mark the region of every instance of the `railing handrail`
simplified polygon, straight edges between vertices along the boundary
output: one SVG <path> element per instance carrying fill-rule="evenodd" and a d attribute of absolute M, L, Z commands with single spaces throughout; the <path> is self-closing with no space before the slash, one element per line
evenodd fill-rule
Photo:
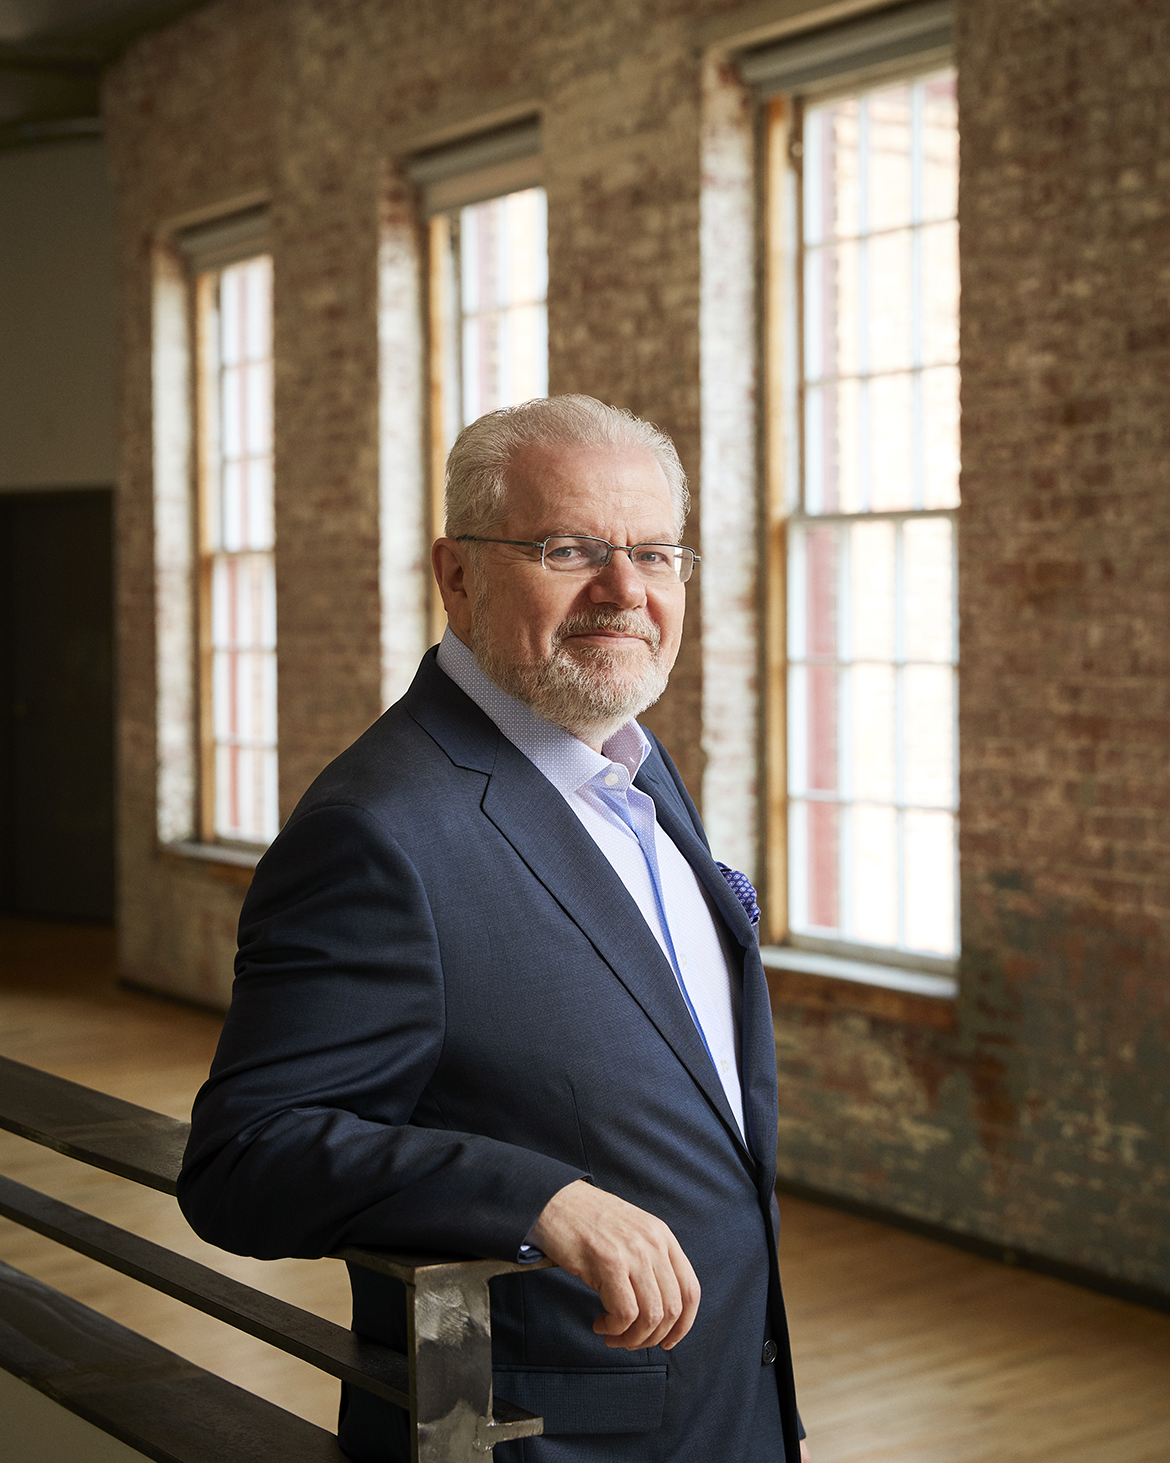
<path fill-rule="evenodd" d="M 174 1197 L 189 1130 L 187 1123 L 8 1058 L 0 1057 L 0 1127 L 69 1157 Z"/>
<path fill-rule="evenodd" d="M 411 1412 L 414 1457 L 423 1463 L 470 1463 L 499 1442 L 542 1432 L 542 1420 L 492 1395 L 488 1281 L 495 1275 L 546 1267 L 464 1257 L 408 1255 L 364 1247 L 348 1247 L 332 1257 L 402 1279 L 407 1289 L 410 1354 L 400 1353 L 7 1178 L 0 1178 L 0 1214 Z M 190 1125 L 24 1064 L 0 1056 L 0 1127 L 90 1165 L 173 1196 Z M 463 1318 L 460 1335 L 452 1337 L 452 1315 Z M 109 1419 L 94 1415 L 97 1425 L 117 1434 Z M 428 1360 L 439 1349 L 444 1357 L 440 1366 Z M 64 1405 L 85 1412 L 62 1395 Z M 45 1295 L 57 1294 L 32 1281 Z"/>

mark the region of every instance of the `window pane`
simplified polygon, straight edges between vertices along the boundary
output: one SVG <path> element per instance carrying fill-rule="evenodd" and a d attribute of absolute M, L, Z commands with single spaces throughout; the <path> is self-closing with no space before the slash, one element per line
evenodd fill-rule
<path fill-rule="evenodd" d="M 954 819 L 950 814 L 910 811 L 904 815 L 905 876 L 905 944 L 912 950 L 943 956 L 953 955 L 956 950 L 955 894 L 956 876 Z"/>
<path fill-rule="evenodd" d="M 868 454 L 870 484 L 869 507 L 875 511 L 907 509 L 913 506 L 914 484 L 913 452 L 915 419 L 914 406 L 914 379 L 909 373 L 875 377 L 868 382 L 868 411 L 870 450 Z"/>
<path fill-rule="evenodd" d="M 261 256 L 242 266 L 245 319 L 243 325 L 244 334 L 243 347 L 246 360 L 268 363 L 271 353 L 272 321 L 271 305 L 272 287 L 272 265 L 269 256 Z"/>
<path fill-rule="evenodd" d="M 544 306 L 524 305 L 513 308 L 506 318 L 505 348 L 508 354 L 504 372 L 510 383 L 511 394 L 516 401 L 528 400 L 547 393 L 547 318 Z"/>
<path fill-rule="evenodd" d="M 838 781 L 838 672 L 834 666 L 811 665 L 806 668 L 807 684 L 807 727 L 806 731 L 808 788 L 812 790 L 831 791 L 836 789 Z"/>
<path fill-rule="evenodd" d="M 211 547 L 232 551 L 238 551 L 246 546 L 245 490 L 243 481 L 244 463 L 237 457 L 221 462 L 221 491 L 219 495 L 219 510 L 217 515 L 218 533 Z"/>
<path fill-rule="evenodd" d="M 960 441 L 959 400 L 959 371 L 951 366 L 922 371 L 922 398 L 924 478 L 923 508 L 949 508 L 959 504 Z"/>
<path fill-rule="evenodd" d="M 914 310 L 913 269 L 913 233 L 908 229 L 872 237 L 867 246 L 868 268 L 867 293 L 868 303 L 868 371 L 873 373 L 908 370 L 914 362 L 911 330 Z"/>
<path fill-rule="evenodd" d="M 210 502 L 206 504 L 205 542 L 210 558 L 210 674 L 214 836 L 266 844 L 277 832 L 276 696 L 274 522 L 272 456 L 272 262 L 266 255 L 224 268 L 218 275 L 218 328 L 214 391 L 219 410 L 219 439 L 208 428 L 203 449 L 209 458 Z"/>
<path fill-rule="evenodd" d="M 793 802 L 790 820 L 790 838 L 795 857 L 794 868 L 798 871 L 794 886 L 794 924 L 799 928 L 834 932 L 839 924 L 839 850 L 838 809 L 835 804 L 822 802 Z"/>
<path fill-rule="evenodd" d="M 897 885 L 898 874 L 896 813 L 893 808 L 855 804 L 850 811 L 850 860 L 851 916 L 847 932 L 854 939 L 865 944 L 888 946 L 897 943 L 898 908 Z"/>
<path fill-rule="evenodd" d="M 948 666 L 907 665 L 903 672 L 904 778 L 906 803 L 913 806 L 952 808 L 954 804 L 955 778 L 954 753 L 954 670 Z"/>
<path fill-rule="evenodd" d="M 543 189 L 528 189 L 460 209 L 458 236 L 461 313 L 462 391 L 462 420 L 464 425 L 489 411 L 547 394 L 547 234 L 546 201 Z"/>
<path fill-rule="evenodd" d="M 824 377 L 832 378 L 856 374 L 858 370 L 859 323 L 858 304 L 860 258 L 858 243 L 851 242 L 807 252 L 806 258 L 805 305 L 806 315 L 806 378 L 811 381 Z"/>
<path fill-rule="evenodd" d="M 808 686 L 807 667 L 798 663 L 791 668 L 788 691 L 788 746 L 787 771 L 790 796 L 797 797 L 807 792 L 809 786 L 808 759 Z"/>
<path fill-rule="evenodd" d="M 908 86 L 904 85 L 870 94 L 867 107 L 869 168 L 867 195 L 869 230 L 899 227 L 911 223 L 913 184 L 912 161 L 912 93 Z"/>
<path fill-rule="evenodd" d="M 856 100 L 849 99 L 808 111 L 805 127 L 805 170 L 804 214 L 806 243 L 813 244 L 829 239 L 855 236 L 859 229 L 859 153 L 859 106 Z"/>
<path fill-rule="evenodd" d="M 216 748 L 215 765 L 216 789 L 216 825 L 220 836 L 250 842 L 270 842 L 279 830 L 276 797 L 277 763 L 275 750 L 233 745 L 221 745 Z"/>
<path fill-rule="evenodd" d="M 952 662 L 954 658 L 955 636 L 953 594 L 953 549 L 952 524 L 948 518 L 924 518 L 908 521 L 903 525 L 904 633 L 906 659 L 914 661 Z"/>
<path fill-rule="evenodd" d="M 924 364 L 955 364 L 958 360 L 959 347 L 958 334 L 959 270 L 957 221 L 952 220 L 926 226 L 921 231 L 923 297 L 922 302 L 922 359 Z"/>
<path fill-rule="evenodd" d="M 888 520 L 862 521 L 853 522 L 850 528 L 850 612 L 852 657 L 856 660 L 893 661 L 895 647 L 895 525 Z"/>
<path fill-rule="evenodd" d="M 922 214 L 925 219 L 952 218 L 957 212 L 958 178 L 958 138 L 956 88 L 954 73 L 927 78 L 922 84 Z"/>
<path fill-rule="evenodd" d="M 220 366 L 225 370 L 240 363 L 244 355 L 244 338 L 243 321 L 246 315 L 246 306 L 243 269 L 237 266 L 223 271 L 220 277 L 219 297 L 220 309 Z"/>
<path fill-rule="evenodd" d="M 270 362 L 250 362 L 243 373 L 244 400 L 243 405 L 243 435 L 242 450 L 250 457 L 269 455 L 272 449 L 272 387 Z"/>
<path fill-rule="evenodd" d="M 835 657 L 837 652 L 838 594 L 838 535 L 835 527 L 811 528 L 804 535 L 806 601 L 805 610 L 805 642 L 809 656 Z"/>
<path fill-rule="evenodd" d="M 246 504 L 245 525 L 245 547 L 256 550 L 272 549 L 274 539 L 274 518 L 272 460 L 270 455 L 251 459 L 245 466 L 243 496 Z"/>
<path fill-rule="evenodd" d="M 852 379 L 821 387 L 809 387 L 806 392 L 805 454 L 806 458 L 806 511 L 811 514 L 826 512 L 855 512 L 861 508 L 862 490 L 860 446 L 862 438 L 862 382 Z"/>
<path fill-rule="evenodd" d="M 895 671 L 891 665 L 860 664 L 854 666 L 849 674 L 850 685 L 851 763 L 849 793 L 855 800 L 893 804 L 896 792 L 895 745 Z"/>

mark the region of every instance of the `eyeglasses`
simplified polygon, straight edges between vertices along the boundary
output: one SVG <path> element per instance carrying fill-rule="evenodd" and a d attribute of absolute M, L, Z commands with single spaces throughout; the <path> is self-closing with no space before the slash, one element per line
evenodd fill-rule
<path fill-rule="evenodd" d="M 673 544 L 641 543 L 630 546 L 612 544 L 600 538 L 577 535 L 552 535 L 541 541 L 522 541 L 459 535 L 458 541 L 505 544 L 540 549 L 542 566 L 555 572 L 585 576 L 595 575 L 610 564 L 614 551 L 626 552 L 633 566 L 645 580 L 687 582 L 700 558 L 692 549 Z"/>

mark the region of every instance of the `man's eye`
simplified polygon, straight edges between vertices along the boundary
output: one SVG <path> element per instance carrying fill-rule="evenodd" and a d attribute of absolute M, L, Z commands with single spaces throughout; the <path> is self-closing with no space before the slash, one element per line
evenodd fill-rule
<path fill-rule="evenodd" d="M 652 546 L 639 547 L 636 557 L 637 566 L 643 573 L 664 574 L 674 573 L 676 566 L 676 554 L 668 546 Z"/>
<path fill-rule="evenodd" d="M 558 562 L 572 562 L 586 558 L 588 553 L 579 546 L 573 545 L 562 545 L 548 548 L 545 555 L 546 559 L 552 559 Z"/>

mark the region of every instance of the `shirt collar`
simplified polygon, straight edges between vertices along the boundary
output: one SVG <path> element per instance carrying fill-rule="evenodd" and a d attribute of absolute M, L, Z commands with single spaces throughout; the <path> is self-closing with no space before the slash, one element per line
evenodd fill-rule
<path fill-rule="evenodd" d="M 562 728 L 544 719 L 494 682 L 483 672 L 469 647 L 447 627 L 437 652 L 438 667 L 468 695 L 503 733 L 565 797 L 617 764 L 632 781 L 650 750 L 649 740 L 633 718 L 617 729 L 604 743 L 600 754 Z"/>

